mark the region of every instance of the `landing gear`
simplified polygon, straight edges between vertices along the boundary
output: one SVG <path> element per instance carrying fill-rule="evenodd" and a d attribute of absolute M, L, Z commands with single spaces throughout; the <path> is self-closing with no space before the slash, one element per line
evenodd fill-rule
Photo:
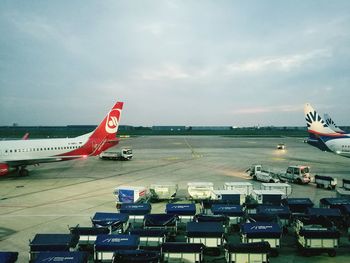
<path fill-rule="evenodd" d="M 19 176 L 22 176 L 20 177 L 24 176 L 28 176 L 29 174 L 29 173 L 27 169 L 24 168 L 26 167 L 20 167 L 18 171 Z"/>

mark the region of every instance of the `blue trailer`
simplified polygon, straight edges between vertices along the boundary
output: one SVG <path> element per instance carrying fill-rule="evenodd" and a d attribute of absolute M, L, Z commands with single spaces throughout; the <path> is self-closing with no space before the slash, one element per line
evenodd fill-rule
<path fill-rule="evenodd" d="M 211 212 L 215 215 L 223 215 L 228 217 L 229 219 L 229 224 L 232 225 L 238 225 L 242 220 L 244 213 L 241 205 L 220 204 L 213 204 L 211 208 Z"/>
<path fill-rule="evenodd" d="M 146 214 L 144 218 L 144 228 L 147 229 L 157 229 L 166 230 L 170 232 L 172 234 L 176 234 L 177 230 L 177 221 L 178 219 L 176 215 L 170 214 Z"/>
<path fill-rule="evenodd" d="M 326 218 L 331 221 L 334 225 L 339 226 L 341 226 L 343 223 L 343 218 L 339 208 L 309 208 L 307 212 L 307 215 L 310 215 L 308 216 L 316 218 L 321 217 Z"/>
<path fill-rule="evenodd" d="M 243 243 L 249 243 L 266 241 L 269 242 L 271 248 L 274 249 L 273 252 L 276 255 L 278 255 L 278 251 L 276 249 L 280 247 L 280 239 L 282 234 L 282 230 L 279 224 L 275 223 L 261 222 L 256 222 L 254 223 L 246 223 L 242 225 L 241 230 L 241 239 Z"/>
<path fill-rule="evenodd" d="M 345 205 L 350 204 L 350 198 L 342 197 L 344 198 L 324 198 L 320 199 L 320 207 L 325 208 L 339 208 L 341 205 Z"/>
<path fill-rule="evenodd" d="M 195 243 L 175 242 L 169 242 L 162 244 L 161 250 L 162 258 L 163 256 L 165 262 L 170 262 L 173 260 L 183 262 L 190 262 L 197 263 L 195 262 L 201 263 L 203 260 L 203 254 L 205 246 L 201 243 Z"/>
<path fill-rule="evenodd" d="M 69 263 L 87 263 L 88 261 L 88 253 L 84 252 L 76 251 L 72 252 L 64 251 L 56 251 L 54 252 L 40 252 L 33 263 L 46 263 L 50 262 Z"/>
<path fill-rule="evenodd" d="M 94 216 L 91 220 L 94 227 L 107 227 L 110 229 L 110 233 L 123 233 L 128 229 L 129 225 L 129 214 L 117 213 L 96 212 Z"/>
<path fill-rule="evenodd" d="M 269 262 L 270 244 L 267 242 L 255 242 L 251 243 L 229 243 L 225 244 L 225 258 L 227 263 L 245 263 L 249 262 L 260 263 L 265 263 Z"/>
<path fill-rule="evenodd" d="M 140 246 L 142 246 L 157 247 L 166 242 L 167 238 L 169 234 L 168 231 L 160 229 L 134 229 L 129 231 L 130 236 L 131 235 L 135 235 L 140 237 Z"/>
<path fill-rule="evenodd" d="M 107 227 L 82 227 L 78 226 L 72 227 L 69 228 L 71 234 L 78 236 L 79 236 L 79 239 L 78 246 L 83 249 L 87 249 L 94 244 L 95 241 L 97 236 L 101 234 L 109 234 L 111 230 Z"/>
<path fill-rule="evenodd" d="M 266 206 L 262 205 L 257 207 L 257 213 L 276 215 L 277 215 L 282 225 L 282 226 L 286 227 L 290 225 L 291 221 L 291 212 L 289 208 L 284 206 Z"/>
<path fill-rule="evenodd" d="M 297 236 L 298 244 L 298 249 L 302 255 L 310 255 L 316 253 L 318 254 L 323 252 L 327 252 L 329 256 L 335 256 L 336 252 L 335 248 L 337 248 L 339 244 L 340 232 L 332 228 L 327 228 L 305 227 L 300 230 Z"/>
<path fill-rule="evenodd" d="M 139 243 L 140 241 L 139 236 L 133 235 L 110 235 L 101 235 L 97 236 L 94 247 L 94 261 L 106 261 L 110 263 L 113 258 L 114 252 L 118 250 L 134 250 L 139 248 Z"/>
<path fill-rule="evenodd" d="M 186 232 L 187 242 L 190 243 L 201 243 L 205 245 L 206 247 L 215 248 L 222 246 L 224 243 L 224 229 L 222 223 L 223 222 L 188 222 L 186 228 Z"/>
<path fill-rule="evenodd" d="M 18 256 L 18 252 L 8 252 L 0 251 L 0 262 L 3 263 L 15 263 L 17 260 Z"/>
<path fill-rule="evenodd" d="M 139 223 L 143 222 L 144 218 L 144 217 L 146 214 L 150 214 L 152 207 L 151 209 L 151 204 L 147 203 L 138 203 L 140 204 L 134 203 L 130 204 L 124 203 L 122 204 L 121 204 L 119 212 L 121 213 L 128 214 L 129 216 L 129 220 L 134 223 Z"/>
<path fill-rule="evenodd" d="M 36 234 L 33 240 L 31 240 L 29 244 L 30 248 L 29 257 L 29 261 L 31 261 L 35 259 L 39 252 L 50 251 L 74 251 L 77 246 L 79 240 L 79 236 L 70 234 Z"/>
<path fill-rule="evenodd" d="M 308 198 L 289 198 L 287 199 L 283 199 L 282 202 L 283 206 L 287 206 L 293 214 L 298 213 L 306 213 L 307 209 L 313 207 L 314 205 L 314 203 Z"/>
<path fill-rule="evenodd" d="M 115 252 L 114 251 L 113 259 L 112 263 L 127 263 L 131 262 L 140 263 L 156 263 L 160 262 L 161 257 L 160 253 L 155 251 L 139 250 L 120 250 Z"/>
<path fill-rule="evenodd" d="M 167 205 L 166 203 L 166 208 L 165 210 L 167 214 L 175 215 L 178 216 L 179 220 L 179 222 L 184 223 L 186 223 L 193 220 L 194 215 L 195 217 L 196 211 L 196 205 L 192 203 L 186 204 L 178 204 L 168 203 Z"/>

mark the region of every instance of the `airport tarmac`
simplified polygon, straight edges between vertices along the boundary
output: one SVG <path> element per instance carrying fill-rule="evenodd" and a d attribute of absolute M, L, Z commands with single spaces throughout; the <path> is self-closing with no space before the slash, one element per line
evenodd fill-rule
<path fill-rule="evenodd" d="M 108 161 L 93 157 L 81 160 L 44 164 L 37 167 L 28 167 L 31 175 L 22 178 L 15 175 L 0 178 L 0 250 L 20 252 L 18 262 L 28 262 L 29 241 L 38 233 L 69 233 L 67 226 L 91 226 L 90 218 L 97 212 L 115 212 L 113 189 L 121 185 L 147 186 L 151 184 L 171 181 L 177 183 L 181 189 L 180 194 L 185 195 L 187 182 L 208 181 L 214 183 L 215 188 L 222 188 L 224 182 L 243 181 L 251 181 L 257 189 L 261 183 L 252 181 L 245 171 L 251 164 L 262 164 L 276 171 L 285 171 L 288 165 L 304 164 L 311 166 L 311 174 L 329 175 L 338 178 L 339 185 L 342 178 L 350 178 L 350 159 L 323 152 L 304 143 L 302 138 L 262 138 L 207 136 L 154 136 L 152 137 L 139 137 L 122 139 L 118 147 L 129 147 L 133 149 L 134 158 L 130 161 Z M 348 262 L 350 258 L 350 242 L 343 236 L 336 257 L 332 258 L 326 254 L 310 257 L 303 257 L 297 254 L 295 240 L 291 237 L 282 239 L 280 255 L 269 260 L 273 262 Z M 320 198 L 337 196 L 335 191 L 319 189 L 314 185 L 293 185 L 292 197 L 308 197 L 318 206 Z M 152 204 L 152 212 L 164 212 L 164 203 Z M 282 142 L 286 144 L 287 150 L 277 150 L 276 145 Z M 214 262 L 225 262 L 222 257 Z"/>

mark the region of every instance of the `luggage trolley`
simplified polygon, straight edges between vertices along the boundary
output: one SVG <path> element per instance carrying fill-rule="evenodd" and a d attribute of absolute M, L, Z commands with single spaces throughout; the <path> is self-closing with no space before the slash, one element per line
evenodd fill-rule
<path fill-rule="evenodd" d="M 129 231 L 130 236 L 131 235 L 135 235 L 140 237 L 140 246 L 145 247 L 158 247 L 162 244 L 166 242 L 168 235 L 168 231 L 159 229 L 134 229 Z"/>
<path fill-rule="evenodd" d="M 243 243 L 261 242 L 266 241 L 269 243 L 273 253 L 273 255 L 278 255 L 278 250 L 277 250 L 280 246 L 280 239 L 282 234 L 282 230 L 279 224 L 275 223 L 259 222 L 253 223 L 246 223 L 242 225 L 241 232 L 241 238 Z"/>
<path fill-rule="evenodd" d="M 302 255 L 309 255 L 314 253 L 318 253 L 327 252 L 329 256 L 335 256 L 336 252 L 335 248 L 337 248 L 339 243 L 340 233 L 336 230 L 331 228 L 327 228 L 303 227 L 299 232 L 297 236 L 298 244 L 298 249 Z"/>
<path fill-rule="evenodd" d="M 30 246 L 29 259 L 30 262 L 35 259 L 39 252 L 52 251 L 73 251 L 75 250 L 79 240 L 79 236 L 70 234 L 36 234 L 33 240 L 31 240 L 29 246 Z"/>
<path fill-rule="evenodd" d="M 343 224 L 343 218 L 341 213 L 339 209 L 337 208 L 309 208 L 307 212 L 307 215 L 314 218 L 321 217 L 327 218 L 329 220 L 335 225 L 338 227 L 342 226 Z"/>
<path fill-rule="evenodd" d="M 292 214 L 301 213 L 306 213 L 308 208 L 310 208 L 314 206 L 314 203 L 308 198 L 290 198 L 286 199 L 283 199 L 282 202 L 283 206 L 285 206 L 289 207 L 289 208 L 292 213 Z"/>
<path fill-rule="evenodd" d="M 116 235 L 113 234 L 109 235 L 101 235 L 97 236 L 94 247 L 94 260 L 102 262 L 110 262 L 113 258 L 115 251 L 120 250 L 133 250 L 138 249 L 140 240 L 138 236 L 132 235 Z"/>
<path fill-rule="evenodd" d="M 0 262 L 7 263 L 15 263 L 17 260 L 18 256 L 18 252 L 4 252 L 0 251 Z"/>
<path fill-rule="evenodd" d="M 277 215 L 283 227 L 286 227 L 290 225 L 291 223 L 291 212 L 289 208 L 284 206 L 267 206 L 263 205 L 257 207 L 257 213 L 268 214 Z"/>
<path fill-rule="evenodd" d="M 176 215 L 168 214 L 146 214 L 144 218 L 144 228 L 147 229 L 158 229 L 165 230 L 169 231 L 169 234 L 176 235 L 177 229 L 177 221 L 178 219 Z"/>
<path fill-rule="evenodd" d="M 78 236 L 79 236 L 79 240 L 78 243 L 79 249 L 83 250 L 87 250 L 92 249 L 97 236 L 101 234 L 109 234 L 111 230 L 107 227 L 98 227 L 100 228 L 94 227 L 82 227 L 78 226 L 69 228 L 71 234 Z"/>
<path fill-rule="evenodd" d="M 215 215 L 223 215 L 228 217 L 230 226 L 234 225 L 237 226 L 242 220 L 244 213 L 241 205 L 220 204 L 219 204 L 213 204 L 211 208 L 212 213 Z"/>
<path fill-rule="evenodd" d="M 120 207 L 120 213 L 127 214 L 129 215 L 129 220 L 133 223 L 142 223 L 146 214 L 150 214 L 151 210 L 151 204 L 147 203 L 138 203 L 140 204 L 135 203 L 131 204 L 123 203 Z"/>
<path fill-rule="evenodd" d="M 167 204 L 166 205 L 166 209 L 165 209 L 167 214 L 174 215 L 178 216 L 179 220 L 179 222 L 184 223 L 186 223 L 190 221 L 193 221 L 193 219 L 196 213 L 196 205 L 192 203 L 186 204 L 173 204 L 169 203 Z"/>
<path fill-rule="evenodd" d="M 240 243 L 242 244 L 231 243 L 225 244 L 225 258 L 227 263 L 245 263 L 249 262 L 260 263 L 265 263 L 269 262 L 270 243 L 266 242 L 254 242 L 250 243 Z"/>
<path fill-rule="evenodd" d="M 123 233 L 128 229 L 129 225 L 129 216 L 128 214 L 118 213 L 114 213 L 96 212 L 94 216 L 91 220 L 94 227 L 107 227 L 110 229 L 110 233 L 119 234 Z"/>
<path fill-rule="evenodd" d="M 168 242 L 161 245 L 161 253 L 164 260 L 164 262 L 171 262 L 172 260 L 184 262 L 201 263 L 203 260 L 203 255 L 205 246 L 201 243 L 195 243 L 175 242 Z"/>
<path fill-rule="evenodd" d="M 120 250 L 114 252 L 112 263 L 127 263 L 131 262 L 140 263 L 156 263 L 160 262 L 160 253 L 155 251 L 137 250 Z"/>
<path fill-rule="evenodd" d="M 76 251 L 72 252 L 64 251 L 55 251 L 53 252 L 40 252 L 33 263 L 46 263 L 50 262 L 69 263 L 87 263 L 88 261 L 88 253 L 84 252 Z"/>
<path fill-rule="evenodd" d="M 223 245 L 224 241 L 224 230 L 223 226 L 221 222 L 188 222 L 187 225 L 186 232 L 187 242 L 190 243 L 201 243 L 205 245 L 207 247 L 213 248 L 217 248 Z"/>

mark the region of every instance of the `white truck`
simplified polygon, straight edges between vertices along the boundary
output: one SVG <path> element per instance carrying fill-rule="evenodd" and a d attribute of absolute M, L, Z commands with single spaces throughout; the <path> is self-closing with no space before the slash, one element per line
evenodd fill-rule
<path fill-rule="evenodd" d="M 120 150 L 108 151 L 102 152 L 99 156 L 100 159 L 117 160 L 131 160 L 133 156 L 132 149 L 126 148 L 124 148 Z"/>
<path fill-rule="evenodd" d="M 281 173 L 279 176 L 281 180 L 281 181 L 290 182 L 301 184 L 306 184 L 310 183 L 311 179 L 310 172 L 310 168 L 309 166 L 301 165 L 296 165 L 294 166 L 289 166 L 286 171 L 285 173 Z"/>
<path fill-rule="evenodd" d="M 251 177 L 252 175 L 253 180 L 257 180 L 259 181 L 273 183 L 277 183 L 280 181 L 279 178 L 278 174 L 271 172 L 272 171 L 263 170 L 262 165 L 252 165 L 250 169 L 247 170 L 247 173 L 248 171 Z"/>

